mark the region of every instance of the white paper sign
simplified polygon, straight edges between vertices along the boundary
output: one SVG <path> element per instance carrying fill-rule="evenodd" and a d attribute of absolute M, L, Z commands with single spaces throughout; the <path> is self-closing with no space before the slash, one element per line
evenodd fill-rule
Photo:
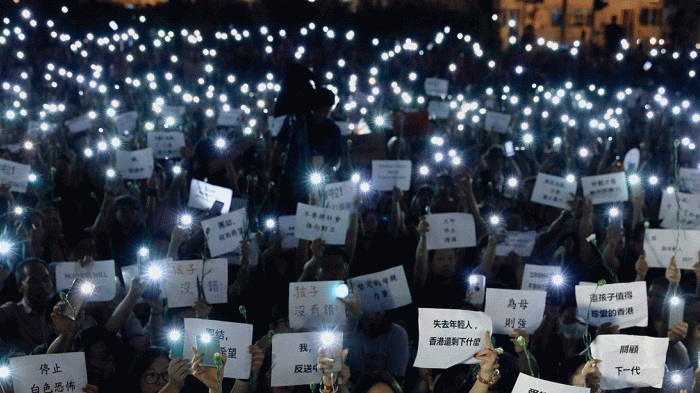
<path fill-rule="evenodd" d="M 486 288 L 485 313 L 490 316 L 493 322 L 493 334 L 507 334 L 512 333 L 514 329 L 522 329 L 528 334 L 532 334 L 540 325 L 543 318 L 547 292 L 536 290 L 514 290 L 508 289 Z"/>
<path fill-rule="evenodd" d="M 673 257 L 677 236 L 679 249 L 675 259 L 677 266 L 681 269 L 692 269 L 692 265 L 698 262 L 698 252 L 700 249 L 700 230 L 682 230 L 679 235 L 678 230 L 664 229 L 648 229 L 645 231 L 644 248 L 647 262 L 650 267 L 660 267 L 664 268 L 669 265 L 671 257 Z"/>
<path fill-rule="evenodd" d="M 190 318 L 184 318 L 185 337 L 184 342 L 185 354 L 193 356 L 191 348 L 196 346 L 196 336 L 207 333 L 214 337 L 218 337 L 220 341 L 221 353 L 226 353 L 227 357 L 227 361 L 224 373 L 224 378 L 241 378 L 246 379 L 250 377 L 251 356 L 247 349 L 252 343 L 253 325 L 213 320 Z"/>
<path fill-rule="evenodd" d="M 426 78 L 424 84 L 424 88 L 427 95 L 432 96 L 447 96 L 448 90 L 448 80 L 444 79 L 436 78 Z"/>
<path fill-rule="evenodd" d="M 447 119 L 449 116 L 450 108 L 448 102 L 438 101 L 430 101 L 428 105 L 428 113 L 431 118 L 440 119 Z"/>
<path fill-rule="evenodd" d="M 298 203 L 296 212 L 295 223 L 295 236 L 299 239 L 309 240 L 311 241 L 319 237 L 326 241 L 326 244 L 333 245 L 343 245 L 346 241 L 346 234 L 348 229 L 350 212 L 346 211 L 335 210 Z"/>
<path fill-rule="evenodd" d="M 244 224 L 246 212 L 245 207 L 220 216 L 205 220 L 201 222 L 202 227 L 205 232 L 209 227 L 209 233 L 207 236 L 207 244 L 212 257 L 216 257 L 233 251 L 240 248 L 240 243 L 243 239 L 244 235 Z"/>
<path fill-rule="evenodd" d="M 648 317 L 646 286 L 645 281 L 638 282 L 613 284 L 606 284 L 600 287 L 588 285 L 576 285 L 575 289 L 577 305 L 577 317 L 581 322 L 586 322 L 590 303 L 590 312 L 589 325 L 597 326 L 610 321 L 613 325 L 617 325 L 622 329 L 634 326 L 647 327 Z"/>
<path fill-rule="evenodd" d="M 176 261 L 169 261 L 163 262 L 165 266 L 166 278 L 164 288 L 168 298 L 168 306 L 171 308 L 182 307 L 192 307 L 198 297 L 197 284 L 198 277 L 203 288 L 206 300 L 212 304 L 227 303 L 228 277 L 227 259 L 223 258 L 207 260 L 204 266 L 204 275 L 202 268 L 202 260 Z"/>
<path fill-rule="evenodd" d="M 181 148 L 185 146 L 184 134 L 181 132 L 158 132 L 154 131 L 146 133 L 147 137 L 147 144 L 153 151 L 154 156 L 156 159 L 177 158 L 181 157 Z"/>
<path fill-rule="evenodd" d="M 126 151 L 118 150 L 116 153 L 116 168 L 120 176 L 124 179 L 149 179 L 153 173 L 154 167 L 154 158 L 152 148 L 147 148 L 135 151 Z"/>
<path fill-rule="evenodd" d="M 661 201 L 659 209 L 659 219 L 664 219 L 667 215 L 669 209 L 675 208 L 676 204 L 676 193 L 663 192 L 661 197 Z M 683 203 L 696 207 L 700 207 L 700 195 L 696 194 L 682 193 L 684 192 L 677 192 L 678 200 Z"/>
<path fill-rule="evenodd" d="M 525 264 L 521 286 L 521 289 L 526 290 L 542 290 L 546 291 L 550 288 L 552 277 L 560 273 L 561 269 L 559 266 L 538 265 L 532 264 Z"/>
<path fill-rule="evenodd" d="M 357 185 L 351 181 L 328 183 L 325 187 L 325 207 L 334 210 L 343 210 L 348 211 L 352 210 L 353 204 L 357 194 Z"/>
<path fill-rule="evenodd" d="M 640 150 L 637 148 L 631 148 L 626 154 L 623 161 L 623 168 L 626 173 L 629 169 L 633 171 L 637 170 L 639 166 L 640 156 Z"/>
<path fill-rule="evenodd" d="M 55 392 L 80 393 L 87 384 L 87 372 L 84 352 L 70 352 L 72 353 L 50 354 L 9 358 L 13 386 L 16 393 Z M 48 385 L 49 389 L 44 388 Z"/>
<path fill-rule="evenodd" d="M 244 111 L 240 109 L 231 109 L 228 111 L 220 110 L 217 120 L 217 126 L 223 126 L 227 127 L 232 126 L 240 126 L 243 121 Z"/>
<path fill-rule="evenodd" d="M 392 191 L 395 186 L 404 191 L 409 190 L 411 182 L 411 161 L 407 160 L 372 160 L 372 177 L 371 181 L 372 189 L 376 191 Z"/>
<path fill-rule="evenodd" d="M 335 123 L 339 128 L 342 136 L 346 136 L 352 134 L 353 131 L 355 127 L 354 124 L 346 121 L 335 121 Z"/>
<path fill-rule="evenodd" d="M 0 184 L 8 184 L 11 186 L 10 191 L 15 192 L 26 193 L 28 184 L 28 180 L 31 170 L 31 166 L 3 159 L 0 159 Z"/>
<path fill-rule="evenodd" d="M 628 200 L 628 190 L 626 180 L 626 176 L 624 172 L 618 172 L 609 174 L 593 176 L 583 177 L 581 179 L 584 197 L 591 199 L 593 204 L 601 204 L 615 202 L 624 202 Z"/>
<path fill-rule="evenodd" d="M 537 232 L 533 230 L 531 231 L 507 231 L 505 240 L 503 242 L 496 244 L 496 256 L 507 256 L 510 252 L 514 252 L 523 257 L 529 257 L 531 254 L 536 240 Z"/>
<path fill-rule="evenodd" d="M 596 366 L 600 371 L 602 379 L 600 385 L 602 390 L 615 390 L 630 387 L 649 387 L 662 388 L 663 382 L 666 356 L 669 341 L 668 337 L 661 338 L 619 334 L 612 335 L 600 335 L 590 344 L 592 358 L 604 360 Z"/>
<path fill-rule="evenodd" d="M 68 120 L 64 123 L 69 129 L 69 133 L 72 134 L 78 133 L 84 131 L 90 130 L 92 123 L 92 121 L 89 116 L 87 114 Z"/>
<path fill-rule="evenodd" d="M 678 229 L 678 218 L 680 218 L 680 229 L 698 229 L 700 226 L 700 208 L 686 203 L 680 202 L 676 205 L 675 200 L 671 207 L 665 211 L 665 215 L 662 219 L 660 226 L 666 229 Z M 680 217 L 677 216 L 678 209 L 678 205 L 680 205 Z"/>
<path fill-rule="evenodd" d="M 224 203 L 221 211 L 224 214 L 229 212 L 233 193 L 231 189 L 218 186 L 203 182 L 193 178 L 190 185 L 190 191 L 189 195 L 188 206 L 196 209 L 205 210 L 209 210 L 213 205 L 215 201 L 220 201 Z"/>
<path fill-rule="evenodd" d="M 347 321 L 345 306 L 338 298 L 335 292 L 339 285 L 346 285 L 341 281 L 318 281 L 314 282 L 291 282 L 289 288 L 289 319 L 291 328 L 342 326 L 346 325 Z"/>
<path fill-rule="evenodd" d="M 485 119 L 485 130 L 489 132 L 494 131 L 505 134 L 509 132 L 509 125 L 511 121 L 512 115 L 509 114 L 490 111 L 487 111 Z"/>
<path fill-rule="evenodd" d="M 431 228 L 426 234 L 427 250 L 467 247 L 472 247 L 476 246 L 476 241 L 475 226 L 473 216 L 467 213 L 438 213 L 426 215 L 426 219 Z"/>
<path fill-rule="evenodd" d="M 479 362 L 472 357 L 480 350 L 485 348 L 485 331 L 492 331 L 492 322 L 490 317 L 482 312 L 448 309 L 439 309 L 419 308 L 419 341 L 417 354 L 414 367 L 446 369 L 456 364 L 474 364 Z"/>
<path fill-rule="evenodd" d="M 81 278 L 95 285 L 95 288 L 89 299 L 91 301 L 99 301 L 104 302 L 113 300 L 116 294 L 115 273 L 115 264 L 114 260 L 107 260 L 103 261 L 94 261 L 84 268 L 77 262 L 60 262 L 56 264 L 56 291 L 69 290 L 75 278 Z"/>
<path fill-rule="evenodd" d="M 278 223 L 280 232 L 283 236 L 281 247 L 284 249 L 289 249 L 298 247 L 298 239 L 295 235 L 296 216 L 292 215 L 287 216 L 280 216 L 278 219 Z"/>
<path fill-rule="evenodd" d="M 289 386 L 308 385 L 312 382 L 320 381 L 321 375 L 317 368 L 318 359 L 319 355 L 318 351 L 321 345 L 318 332 L 308 332 L 306 333 L 289 333 L 275 334 L 272 339 L 272 359 L 271 386 L 275 387 L 282 386 Z"/>
<path fill-rule="evenodd" d="M 135 111 L 129 111 L 131 112 L 126 112 L 119 115 L 114 118 L 115 126 L 118 133 L 127 135 L 131 133 L 136 129 L 136 125 L 138 117 L 138 113 Z"/>
<path fill-rule="evenodd" d="M 572 199 L 572 195 L 576 194 L 577 182 L 568 182 L 565 178 L 542 173 L 538 173 L 536 180 L 535 186 L 532 193 L 531 200 L 533 202 L 568 210 L 569 206 L 566 202 Z"/>
<path fill-rule="evenodd" d="M 411 296 L 403 265 L 401 265 L 379 272 L 356 277 L 351 279 L 351 281 L 360 299 L 363 314 L 372 314 L 377 312 L 390 310 L 407 305 L 412 303 Z"/>
<path fill-rule="evenodd" d="M 282 127 L 283 127 L 286 116 L 275 117 L 271 115 L 268 115 L 268 128 L 267 128 L 270 133 L 272 137 L 277 137 L 281 131 Z"/>
<path fill-rule="evenodd" d="M 590 393 L 591 389 L 589 388 L 578 387 L 567 385 L 557 383 L 533 377 L 524 373 L 520 373 L 511 393 Z"/>
<path fill-rule="evenodd" d="M 680 168 L 679 171 L 680 181 L 681 185 L 681 189 L 685 190 L 693 194 L 700 194 L 700 170 L 693 168 Z"/>

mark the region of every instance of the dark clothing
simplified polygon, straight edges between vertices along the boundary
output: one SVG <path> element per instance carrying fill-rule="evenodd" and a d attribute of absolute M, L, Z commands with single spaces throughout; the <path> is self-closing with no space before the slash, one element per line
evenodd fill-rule
<path fill-rule="evenodd" d="M 5 344 L 10 346 L 27 354 L 30 354 L 34 348 L 46 342 L 52 333 L 52 329 L 48 323 L 43 312 L 31 309 L 24 299 L 18 303 L 10 302 L 6 303 L 0 307 L 0 334 L 0 338 Z"/>
<path fill-rule="evenodd" d="M 333 166 L 338 162 L 342 155 L 343 151 L 343 147 L 341 133 L 339 128 L 331 119 L 326 119 L 318 124 L 311 123 L 308 131 L 309 145 L 311 152 L 311 156 L 319 155 L 323 156 L 325 167 Z"/>

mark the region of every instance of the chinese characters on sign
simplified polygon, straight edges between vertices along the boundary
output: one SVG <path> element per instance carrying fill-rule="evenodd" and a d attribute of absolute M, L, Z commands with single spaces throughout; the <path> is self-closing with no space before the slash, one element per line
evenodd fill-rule
<path fill-rule="evenodd" d="M 289 313 L 290 327 L 295 328 L 345 325 L 347 320 L 344 304 L 338 299 L 335 293 L 335 289 L 344 282 L 340 281 L 317 281 L 315 282 L 294 282 L 290 283 L 289 292 Z"/>
<path fill-rule="evenodd" d="M 523 257 L 529 257 L 533 250 L 537 234 L 533 229 L 532 231 L 507 231 L 505 240 L 503 242 L 496 244 L 496 256 L 507 256 L 510 252 L 514 252 Z"/>
<path fill-rule="evenodd" d="M 206 234 L 208 227 L 209 231 L 207 237 L 207 244 L 212 257 L 217 257 L 240 248 L 240 241 L 243 241 L 244 233 L 245 207 L 220 216 L 205 220 L 201 222 L 202 227 Z"/>
<path fill-rule="evenodd" d="M 197 297 L 197 279 L 202 284 L 207 302 L 212 304 L 227 303 L 228 277 L 228 268 L 226 259 L 208 259 L 204 264 L 204 273 L 202 269 L 203 260 L 175 261 L 163 261 L 166 276 L 165 285 L 165 292 L 168 298 L 168 306 L 172 308 L 179 307 L 192 307 Z"/>
<path fill-rule="evenodd" d="M 615 335 L 600 335 L 592 342 L 590 347 L 592 356 L 597 359 L 604 359 L 604 361 L 597 365 L 602 377 L 601 388 L 605 390 L 615 390 L 630 387 L 649 387 L 662 388 L 665 367 L 666 353 L 668 346 L 668 337 L 662 338 L 617 334 Z"/>
<path fill-rule="evenodd" d="M 625 172 L 618 172 L 616 173 L 585 177 L 581 178 L 582 187 L 584 196 L 591 199 L 593 204 L 600 204 L 614 202 L 623 202 L 627 201 L 629 197 Z"/>
<path fill-rule="evenodd" d="M 325 185 L 325 196 L 324 207 L 335 210 L 344 210 L 349 211 L 353 208 L 353 203 L 357 194 L 357 185 L 351 181 L 347 181 L 343 182 L 329 183 Z"/>
<path fill-rule="evenodd" d="M 126 151 L 118 150 L 116 153 L 116 168 L 120 177 L 124 179 L 149 179 L 153 173 L 154 165 L 154 160 L 152 148 L 147 148 L 142 150 L 132 151 Z"/>
<path fill-rule="evenodd" d="M 467 213 L 438 213 L 426 215 L 426 219 L 431 228 L 426 234 L 427 250 L 466 247 L 472 247 L 476 246 L 475 226 L 473 216 Z"/>
<path fill-rule="evenodd" d="M 437 97 L 447 96 L 448 90 L 448 86 L 449 82 L 445 79 L 435 78 L 426 78 L 424 84 L 425 93 L 430 96 L 439 96 Z"/>
<path fill-rule="evenodd" d="M 540 324 L 543 318 L 546 299 L 546 291 L 518 290 L 487 288 L 486 292 L 485 311 L 492 319 L 494 328 L 493 334 L 509 334 L 515 329 L 522 329 L 528 334 L 532 334 Z"/>
<path fill-rule="evenodd" d="M 188 206 L 196 209 L 207 210 L 211 208 L 215 201 L 220 201 L 224 204 L 221 211 L 222 214 L 228 213 L 230 208 L 233 194 L 231 189 L 226 188 L 213 185 L 196 179 L 191 180 Z"/>
<path fill-rule="evenodd" d="M 528 290 L 543 290 L 545 291 L 550 288 L 552 277 L 560 273 L 561 269 L 559 266 L 538 265 L 530 264 L 525 264 L 521 286 L 521 289 Z"/>
<path fill-rule="evenodd" d="M 395 186 L 404 191 L 408 190 L 410 187 L 412 171 L 411 171 L 412 165 L 410 160 L 372 160 L 372 173 L 371 186 L 374 191 L 392 191 Z"/>
<path fill-rule="evenodd" d="M 280 386 L 290 386 L 307 385 L 311 382 L 320 381 L 321 375 L 317 368 L 317 364 L 319 353 L 319 348 L 321 344 L 318 332 L 312 333 L 284 333 L 274 335 L 272 339 L 272 367 L 271 384 L 273 387 Z"/>
<path fill-rule="evenodd" d="M 577 186 L 577 182 L 568 182 L 565 178 L 542 173 L 538 173 L 535 185 L 532 194 L 531 201 L 533 202 L 568 210 L 570 206 L 566 203 L 576 194 Z"/>
<path fill-rule="evenodd" d="M 85 355 L 82 351 L 74 353 L 68 353 L 44 355 L 38 355 L 10 358 L 10 366 L 14 391 L 18 393 L 80 393 L 87 383 L 87 376 L 85 360 Z"/>
<path fill-rule="evenodd" d="M 577 318 L 582 321 L 586 321 L 590 303 L 590 325 L 599 326 L 606 322 L 610 322 L 614 325 L 619 325 L 622 329 L 634 326 L 647 327 L 648 318 L 646 282 L 640 282 L 613 284 L 605 284 L 596 290 L 596 286 L 588 285 L 579 285 L 575 287 L 577 306 Z"/>
<path fill-rule="evenodd" d="M 700 225 L 700 208 L 686 203 L 680 202 L 677 205 L 674 201 L 670 208 L 665 211 L 665 216 L 661 217 L 662 221 L 661 226 L 667 229 L 678 229 L 678 219 L 680 219 L 680 229 L 697 229 Z M 680 215 L 677 217 L 677 213 L 680 206 Z M 665 195 L 670 195 L 667 193 L 662 193 Z"/>
<path fill-rule="evenodd" d="M 394 309 L 411 303 L 412 301 L 403 265 L 400 265 L 381 272 L 356 277 L 351 280 L 361 302 L 363 314 L 369 314 Z"/>
<path fill-rule="evenodd" d="M 296 212 L 295 229 L 295 235 L 298 239 L 313 240 L 320 237 L 325 240 L 327 245 L 338 245 L 345 244 L 347 230 L 349 225 L 349 212 L 324 208 L 298 203 Z"/>
<path fill-rule="evenodd" d="M 591 389 L 587 388 L 571 386 L 548 381 L 536 378 L 526 374 L 520 373 L 511 393 L 590 393 Z"/>
<path fill-rule="evenodd" d="M 250 377 L 251 356 L 247 348 L 252 344 L 253 326 L 249 324 L 236 323 L 212 320 L 189 318 L 184 318 L 185 336 L 184 343 L 185 357 L 193 355 L 189 349 L 196 346 L 195 336 L 206 333 L 219 338 L 220 353 L 228 355 L 227 365 L 224 369 L 224 377 L 229 378 L 246 378 Z"/>
<path fill-rule="evenodd" d="M 185 146 L 184 134 L 181 132 L 158 132 L 155 131 L 147 133 L 147 144 L 153 151 L 154 157 L 157 159 L 176 158 L 181 157 L 181 148 Z"/>
<path fill-rule="evenodd" d="M 692 269 L 692 265 L 697 262 L 698 252 L 700 249 L 700 231 L 696 230 L 681 230 L 679 235 L 678 230 L 666 229 L 648 229 L 645 231 L 644 244 L 644 250 L 649 267 L 667 267 L 674 252 L 678 235 L 678 250 L 675 261 L 680 269 Z"/>

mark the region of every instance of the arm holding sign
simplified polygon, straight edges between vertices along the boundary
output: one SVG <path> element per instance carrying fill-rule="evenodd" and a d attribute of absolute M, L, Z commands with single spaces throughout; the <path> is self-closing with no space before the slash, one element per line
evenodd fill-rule
<path fill-rule="evenodd" d="M 584 202 L 581 211 L 581 216 L 578 229 L 579 255 L 579 259 L 585 263 L 590 270 L 598 260 L 595 254 L 594 246 L 586 239 L 594 233 L 593 216 L 593 205 L 592 200 L 587 198 Z"/>
<path fill-rule="evenodd" d="M 227 361 L 227 357 L 226 353 L 221 354 L 221 359 L 223 363 L 221 370 L 220 376 L 217 377 L 217 368 L 210 366 L 201 366 L 202 360 L 195 347 L 191 347 L 194 354 L 192 361 L 193 376 L 198 379 L 208 387 L 210 393 L 218 393 L 219 384 L 222 383 L 224 373 L 223 372 Z"/>
<path fill-rule="evenodd" d="M 148 284 L 141 281 L 141 277 L 137 276 L 132 279 L 130 288 L 126 295 L 113 312 L 105 326 L 106 329 L 116 333 L 121 333 L 127 320 L 132 315 L 134 308 L 138 301 L 148 288 Z M 134 340 L 130 340 L 129 344 L 138 352 L 146 348 L 150 345 L 150 336 L 143 336 Z M 149 321 L 149 326 L 156 327 L 162 325 L 162 312 L 154 312 L 153 307 L 152 308 Z M 161 300 L 157 300 L 152 303 L 156 303 Z"/>
<path fill-rule="evenodd" d="M 603 393 L 603 391 L 600 387 L 601 378 L 602 378 L 600 371 L 596 365 L 602 361 L 598 359 L 594 359 L 587 362 L 584 366 L 582 373 L 584 380 L 585 387 L 591 389 L 591 393 Z"/>
<path fill-rule="evenodd" d="M 648 265 L 646 261 L 646 258 L 644 254 L 641 254 L 635 264 L 635 269 L 637 274 L 636 277 L 635 281 L 644 281 L 646 277 L 648 270 Z"/>
<path fill-rule="evenodd" d="M 318 369 L 322 374 L 320 393 L 349 393 L 346 384 L 350 377 L 350 368 L 344 363 L 348 353 L 348 349 L 343 349 L 341 353 L 342 359 L 340 359 L 341 363 L 341 371 L 337 373 L 330 372 L 333 368 L 335 362 L 339 360 L 319 356 L 318 361 Z M 325 345 L 318 349 L 320 353 L 325 349 Z"/>
<path fill-rule="evenodd" d="M 475 354 L 473 358 L 479 360 L 480 371 L 477 375 L 477 380 L 468 393 L 484 393 L 488 392 L 489 387 L 498 381 L 500 374 L 499 369 L 494 368 L 494 364 L 496 363 L 498 356 L 491 342 L 490 334 L 487 330 L 484 336 L 485 348 Z"/>
<path fill-rule="evenodd" d="M 388 231 L 392 236 L 395 239 L 407 233 L 407 230 L 405 222 L 405 214 L 401 206 L 401 204 L 403 197 L 403 193 L 398 187 L 394 187 L 392 195 L 391 216 Z"/>
<path fill-rule="evenodd" d="M 429 266 L 427 244 L 426 234 L 429 230 L 429 225 L 424 215 L 420 220 L 417 230 L 419 237 L 419 242 L 416 251 L 416 259 L 414 269 L 414 284 L 417 289 L 422 289 L 426 284 L 429 272 Z"/>
<path fill-rule="evenodd" d="M 303 271 L 298 281 L 300 282 L 313 280 L 317 275 L 321 265 L 321 260 L 323 257 L 325 242 L 322 238 L 315 238 L 311 244 L 312 257 L 304 266 Z"/>
<path fill-rule="evenodd" d="M 233 387 L 230 393 L 248 393 L 251 385 L 254 386 L 259 377 L 259 372 L 265 357 L 261 348 L 256 345 L 250 345 L 248 351 L 251 355 L 251 370 L 250 379 L 236 379 Z"/>
<path fill-rule="evenodd" d="M 467 173 L 466 175 L 455 180 L 455 184 L 461 191 L 464 199 L 463 204 L 466 213 L 469 213 L 473 215 L 475 225 L 476 239 L 479 239 L 487 233 L 487 228 L 479 211 L 478 205 L 473 191 L 472 178 Z"/>

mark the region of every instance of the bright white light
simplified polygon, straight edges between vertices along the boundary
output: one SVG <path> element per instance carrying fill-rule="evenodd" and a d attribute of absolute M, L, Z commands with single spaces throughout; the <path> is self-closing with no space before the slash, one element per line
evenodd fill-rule
<path fill-rule="evenodd" d="M 428 175 L 430 171 L 428 166 L 424 165 L 422 165 L 419 169 L 419 173 L 424 176 L 426 176 Z"/>
<path fill-rule="evenodd" d="M 34 146 L 33 142 L 29 141 L 25 141 L 23 145 L 23 147 L 27 150 L 32 150 Z"/>
<path fill-rule="evenodd" d="M 101 141 L 97 143 L 98 150 L 103 151 L 107 150 L 107 143 L 105 141 Z"/>
<path fill-rule="evenodd" d="M 633 174 L 629 176 L 628 180 L 631 185 L 636 185 L 640 183 L 641 181 L 640 177 L 638 175 L 634 174 Z"/>
<path fill-rule="evenodd" d="M 614 207 L 612 207 L 609 211 L 609 215 L 614 218 L 618 216 L 619 216 L 620 212 L 618 208 Z"/>
<path fill-rule="evenodd" d="M 385 120 L 383 116 L 376 116 L 374 120 L 375 125 L 381 127 L 385 125 Z"/>
<path fill-rule="evenodd" d="M 671 378 L 673 383 L 675 384 L 679 384 L 682 380 L 682 378 L 680 374 L 678 373 L 674 373 Z"/>
<path fill-rule="evenodd" d="M 648 181 L 650 185 L 654 185 L 658 184 L 659 180 L 657 176 L 652 175 L 652 176 L 649 177 Z"/>
<path fill-rule="evenodd" d="M 552 283 L 557 286 L 563 284 L 563 276 L 560 274 L 555 274 L 552 278 Z"/>
<path fill-rule="evenodd" d="M 333 344 L 335 341 L 335 336 L 333 333 L 329 332 L 323 332 L 321 335 L 321 341 L 324 346 L 328 346 Z"/>
<path fill-rule="evenodd" d="M 33 182 L 37 181 L 38 178 L 36 174 L 32 173 L 28 176 L 28 178 L 29 182 Z"/>
<path fill-rule="evenodd" d="M 337 298 L 344 298 L 348 296 L 349 292 L 348 286 L 345 284 L 340 284 L 335 288 L 334 292 Z"/>
<path fill-rule="evenodd" d="M 110 168 L 111 169 L 107 169 L 106 174 L 108 178 L 114 178 L 116 175 L 116 171 L 114 169 Z"/>
<path fill-rule="evenodd" d="M 584 158 L 588 156 L 589 154 L 589 152 L 587 148 L 583 147 L 579 149 L 579 153 L 580 157 Z"/>
<path fill-rule="evenodd" d="M 85 150 L 84 148 L 84 153 L 85 157 L 89 158 L 93 156 L 94 153 L 92 149 L 90 148 L 86 148 Z"/>
<path fill-rule="evenodd" d="M 518 183 L 518 179 L 514 177 L 512 177 L 507 180 L 507 185 L 512 188 L 513 188 L 517 187 Z"/>
<path fill-rule="evenodd" d="M 553 140 L 553 144 L 555 145 L 559 145 L 563 142 L 562 141 L 561 137 L 555 137 Z"/>
<path fill-rule="evenodd" d="M 177 175 L 181 174 L 182 170 L 181 166 L 177 165 L 176 165 L 174 166 L 173 166 L 172 170 L 175 175 Z"/>
<path fill-rule="evenodd" d="M 138 255 L 142 257 L 147 257 L 149 254 L 149 249 L 145 247 L 139 248 Z"/>
<path fill-rule="evenodd" d="M 456 156 L 452 158 L 452 164 L 456 166 L 461 165 L 461 158 L 457 156 Z"/>
<path fill-rule="evenodd" d="M 5 366 L 1 366 L 3 367 L 0 367 L 0 378 L 5 379 L 9 377 L 10 375 L 10 371 L 9 367 Z"/>
<path fill-rule="evenodd" d="M 442 153 L 438 152 L 436 154 L 435 152 L 434 158 L 436 162 L 440 162 L 444 159 L 444 155 Z"/>
<path fill-rule="evenodd" d="M 24 213 L 24 209 L 22 207 L 18 206 L 14 208 L 14 214 L 17 215 L 22 215 Z"/>
<path fill-rule="evenodd" d="M 354 183 L 358 183 L 360 180 L 361 179 L 360 174 L 356 173 L 354 173 L 351 177 L 351 181 Z"/>
<path fill-rule="evenodd" d="M 163 276 L 163 270 L 160 266 L 150 265 L 147 271 L 147 277 L 151 280 L 158 280 L 162 278 Z"/>
<path fill-rule="evenodd" d="M 497 225 L 499 224 L 501 220 L 499 216 L 497 215 L 493 215 L 489 218 L 489 222 L 493 225 Z"/>
<path fill-rule="evenodd" d="M 360 186 L 360 191 L 364 193 L 366 193 L 370 191 L 370 184 L 367 182 L 363 182 Z"/>
<path fill-rule="evenodd" d="M 180 226 L 187 227 L 191 225 L 193 220 L 192 216 L 189 214 L 184 214 L 180 216 L 179 221 Z"/>
<path fill-rule="evenodd" d="M 95 285 L 91 283 L 87 282 L 86 282 L 81 285 L 80 290 L 83 294 L 88 295 L 92 293 L 95 287 Z"/>
<path fill-rule="evenodd" d="M 207 343 L 212 339 L 211 335 L 207 333 L 205 333 L 200 336 L 200 338 L 201 342 L 206 344 Z"/>
<path fill-rule="evenodd" d="M 566 181 L 569 183 L 574 183 L 576 180 L 575 176 L 572 174 L 570 174 L 566 176 Z"/>
<path fill-rule="evenodd" d="M 313 185 L 318 185 L 322 183 L 323 178 L 321 174 L 317 172 L 311 173 L 310 180 Z"/>
<path fill-rule="evenodd" d="M 116 148 L 120 147 L 121 143 L 121 141 L 119 138 L 115 137 L 113 137 L 110 142 L 112 146 L 116 149 Z"/>
<path fill-rule="evenodd" d="M 170 331 L 169 336 L 170 341 L 179 341 L 181 337 L 181 335 L 180 331 L 176 330 L 172 330 L 174 331 Z"/>
<path fill-rule="evenodd" d="M 680 302 L 680 298 L 677 296 L 673 296 L 670 300 L 671 305 L 677 306 Z"/>
<path fill-rule="evenodd" d="M 532 143 L 534 139 L 532 135 L 528 133 L 523 135 L 523 142 L 527 144 L 531 144 Z"/>
<path fill-rule="evenodd" d="M 668 188 L 667 186 L 666 192 L 669 194 L 673 194 L 675 192 L 674 187 L 670 186 Z"/>
<path fill-rule="evenodd" d="M 226 147 L 226 140 L 223 138 L 217 138 L 215 142 L 215 146 L 220 149 L 222 149 Z"/>
<path fill-rule="evenodd" d="M 3 241 L 0 241 L 0 254 L 4 254 L 2 255 L 9 253 L 11 250 L 11 244 L 7 241 Z"/>

